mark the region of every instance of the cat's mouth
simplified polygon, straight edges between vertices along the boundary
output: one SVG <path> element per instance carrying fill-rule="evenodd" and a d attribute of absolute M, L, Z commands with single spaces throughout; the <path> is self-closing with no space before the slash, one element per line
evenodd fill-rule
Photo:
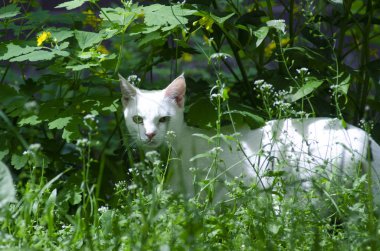
<path fill-rule="evenodd" d="M 160 146 L 161 143 L 159 141 L 155 140 L 146 140 L 148 141 L 144 141 L 144 145 L 153 148 Z"/>

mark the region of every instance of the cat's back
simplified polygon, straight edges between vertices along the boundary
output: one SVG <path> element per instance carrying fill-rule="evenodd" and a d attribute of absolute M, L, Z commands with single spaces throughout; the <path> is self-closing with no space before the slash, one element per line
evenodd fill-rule
<path fill-rule="evenodd" d="M 251 156 L 253 162 L 258 162 L 257 159 L 263 156 L 268 159 L 270 156 L 278 162 L 282 161 L 289 166 L 313 167 L 327 163 L 328 166 L 336 165 L 340 166 L 351 165 L 355 162 L 362 161 L 366 155 L 368 143 L 370 139 L 367 133 L 361 129 L 351 125 L 343 126 L 342 121 L 335 118 L 304 118 L 302 119 L 293 119 L 275 120 L 267 122 L 265 126 L 255 130 L 249 130 L 245 129 L 242 133 L 242 138 L 241 143 L 245 151 Z"/>

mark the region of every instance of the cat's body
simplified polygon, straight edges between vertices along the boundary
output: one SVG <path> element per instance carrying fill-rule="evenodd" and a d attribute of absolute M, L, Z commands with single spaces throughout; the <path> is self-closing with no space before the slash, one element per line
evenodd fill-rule
<path fill-rule="evenodd" d="M 171 83 L 166 89 L 159 91 L 145 91 L 134 87 L 121 77 L 121 85 L 123 96 L 124 115 L 129 133 L 136 136 L 135 141 L 145 151 L 156 149 L 164 143 L 167 131 L 174 131 L 176 137 L 172 143 L 173 149 L 173 157 L 179 157 L 173 161 L 172 173 L 169 178 L 174 189 L 188 195 L 193 195 L 195 190 L 200 191 L 212 183 L 215 188 L 215 200 L 220 200 L 225 197 L 226 191 L 223 183 L 236 177 L 241 178 L 247 186 L 255 184 L 264 189 L 270 187 L 273 181 L 273 175 L 267 175 L 272 171 L 285 171 L 285 176 L 289 180 L 296 181 L 305 190 L 309 189 L 315 180 L 322 177 L 344 183 L 350 183 L 352 177 L 357 177 L 358 167 L 365 171 L 371 170 L 376 196 L 378 194 L 380 167 L 380 146 L 369 137 L 367 133 L 360 129 L 350 125 L 344 128 L 339 120 L 327 118 L 293 119 L 270 121 L 264 127 L 254 130 L 245 127 L 237 129 L 236 140 L 223 140 L 221 136 L 210 142 L 203 137 L 193 135 L 198 134 L 213 136 L 215 132 L 189 127 L 183 122 L 183 114 L 184 98 L 186 86 L 184 77 L 180 76 Z M 197 180 L 208 180 L 204 185 L 194 189 L 193 174 L 189 168 L 194 168 Z M 230 135 L 235 133 L 232 127 L 222 129 L 222 135 Z M 202 156 L 193 157 L 204 153 L 209 153 Z"/>

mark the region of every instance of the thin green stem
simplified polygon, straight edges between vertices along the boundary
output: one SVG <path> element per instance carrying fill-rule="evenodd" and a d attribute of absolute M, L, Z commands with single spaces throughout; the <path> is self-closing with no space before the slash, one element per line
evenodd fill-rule
<path fill-rule="evenodd" d="M 359 110 L 356 117 L 356 121 L 358 121 L 364 116 L 365 108 L 370 87 L 369 77 L 368 70 L 368 63 L 370 58 L 369 41 L 369 36 L 371 29 L 372 19 L 373 15 L 372 0 L 368 0 L 366 8 L 366 14 L 368 18 L 366 25 L 365 24 L 362 40 L 361 62 L 360 73 L 361 77 L 361 81 L 360 90 L 358 95 L 359 105 Z"/>
<path fill-rule="evenodd" d="M 293 28 L 294 24 L 294 0 L 290 0 L 290 7 L 289 11 L 290 9 L 289 18 L 289 33 L 290 41 L 290 45 L 293 46 L 294 38 L 294 26 Z"/>

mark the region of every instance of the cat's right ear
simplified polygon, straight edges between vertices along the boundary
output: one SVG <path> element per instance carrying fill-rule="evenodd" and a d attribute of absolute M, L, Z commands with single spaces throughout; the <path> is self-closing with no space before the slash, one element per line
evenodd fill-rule
<path fill-rule="evenodd" d="M 120 86 L 123 100 L 126 102 L 127 102 L 136 95 L 136 88 L 130 84 L 128 80 L 127 80 L 122 76 L 119 74 L 118 74 L 120 81 Z"/>

